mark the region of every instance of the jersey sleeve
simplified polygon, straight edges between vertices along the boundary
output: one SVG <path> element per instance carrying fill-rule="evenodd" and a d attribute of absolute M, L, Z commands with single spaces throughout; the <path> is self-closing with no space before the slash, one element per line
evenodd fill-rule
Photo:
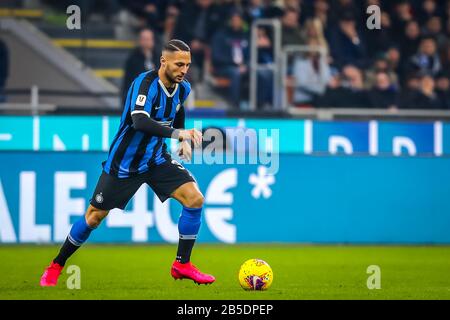
<path fill-rule="evenodd" d="M 156 83 L 155 78 L 150 74 L 146 74 L 148 75 L 138 77 L 133 84 L 133 88 L 131 100 L 131 115 L 142 113 L 150 117 L 150 114 L 153 102 L 156 97 L 157 91 Z"/>

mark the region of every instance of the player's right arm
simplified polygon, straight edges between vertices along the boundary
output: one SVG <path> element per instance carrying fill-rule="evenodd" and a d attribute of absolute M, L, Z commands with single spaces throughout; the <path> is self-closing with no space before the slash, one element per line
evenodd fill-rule
<path fill-rule="evenodd" d="M 135 130 L 144 132 L 149 135 L 161 137 L 166 138 L 178 139 L 180 141 L 192 140 L 196 146 L 201 145 L 202 136 L 201 132 L 195 129 L 185 130 L 187 129 L 176 129 L 160 125 L 160 124 L 146 115 L 140 113 L 132 115 L 133 125 Z"/>
<path fill-rule="evenodd" d="M 196 146 L 201 144 L 202 134 L 197 130 L 193 129 L 189 130 L 181 129 L 176 129 L 162 125 L 150 117 L 153 99 L 156 98 L 157 92 L 156 86 L 159 84 L 155 81 L 152 81 L 150 77 L 144 76 L 145 77 L 140 76 L 135 81 L 131 97 L 132 105 L 131 110 L 131 115 L 134 129 L 145 133 L 149 135 L 166 138 L 178 139 L 179 141 L 192 140 Z"/>

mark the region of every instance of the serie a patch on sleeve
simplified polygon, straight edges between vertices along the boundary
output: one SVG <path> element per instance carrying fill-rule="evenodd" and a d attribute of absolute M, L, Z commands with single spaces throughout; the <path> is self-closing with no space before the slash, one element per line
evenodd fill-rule
<path fill-rule="evenodd" d="M 140 95 L 137 97 L 136 104 L 136 105 L 140 106 L 144 106 L 146 101 L 146 96 L 144 95 Z"/>

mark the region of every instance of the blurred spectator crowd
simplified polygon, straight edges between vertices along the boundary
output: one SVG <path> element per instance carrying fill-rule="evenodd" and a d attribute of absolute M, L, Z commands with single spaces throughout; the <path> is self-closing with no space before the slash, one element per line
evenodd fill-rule
<path fill-rule="evenodd" d="M 291 55 L 286 79 L 288 100 L 291 104 L 300 107 L 370 108 L 393 109 L 450 109 L 450 0 L 215 0 L 103 0 L 113 8 L 124 8 L 139 21 L 134 30 L 139 33 L 140 45 L 130 56 L 126 64 L 125 89 L 138 72 L 158 66 L 160 44 L 172 38 L 177 38 L 186 42 L 191 48 L 193 56 L 193 65 L 189 80 L 195 84 L 208 81 L 236 107 L 248 100 L 248 87 L 250 48 L 250 29 L 252 22 L 258 19 L 278 19 L 282 26 L 282 46 L 307 45 L 321 50 Z M 257 33 L 258 61 L 261 65 L 274 62 L 274 36 L 271 28 L 260 28 Z M 273 95 L 273 74 L 261 70 L 258 74 L 258 106 L 262 108 L 271 107 Z M 365 11 L 369 5 L 378 5 L 381 9 L 381 29 L 371 30 L 366 26 L 369 14 Z"/>

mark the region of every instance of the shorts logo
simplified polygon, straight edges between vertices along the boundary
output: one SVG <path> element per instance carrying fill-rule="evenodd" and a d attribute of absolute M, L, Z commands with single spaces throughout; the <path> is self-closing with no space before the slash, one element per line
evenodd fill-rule
<path fill-rule="evenodd" d="M 96 195 L 95 198 L 96 202 L 99 203 L 103 203 L 104 199 L 102 193 L 100 193 Z"/>
<path fill-rule="evenodd" d="M 171 163 L 177 166 L 179 169 L 184 170 L 186 169 L 177 161 L 176 160 L 172 160 Z"/>
<path fill-rule="evenodd" d="M 146 96 L 144 95 L 140 95 L 137 97 L 136 104 L 136 105 L 140 106 L 144 106 L 146 101 Z"/>

